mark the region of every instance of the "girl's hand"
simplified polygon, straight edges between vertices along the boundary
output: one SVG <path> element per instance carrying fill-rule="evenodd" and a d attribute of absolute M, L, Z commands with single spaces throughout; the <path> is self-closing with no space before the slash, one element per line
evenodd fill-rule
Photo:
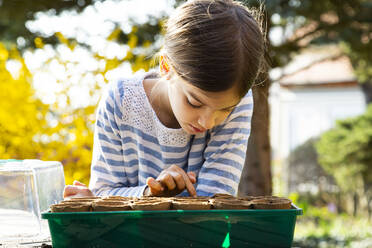
<path fill-rule="evenodd" d="M 196 196 L 196 191 L 193 185 L 196 183 L 196 178 L 195 173 L 191 172 L 186 173 L 183 169 L 175 165 L 173 165 L 168 168 L 162 171 L 156 180 L 152 177 L 147 177 L 146 183 L 148 187 L 143 194 L 146 196 L 174 196 L 182 192 L 186 188 L 190 196 Z"/>
<path fill-rule="evenodd" d="M 73 185 L 66 185 L 64 189 L 63 196 L 65 198 L 87 197 L 94 196 L 94 195 L 89 189 L 86 185 L 76 180 L 73 183 Z"/>

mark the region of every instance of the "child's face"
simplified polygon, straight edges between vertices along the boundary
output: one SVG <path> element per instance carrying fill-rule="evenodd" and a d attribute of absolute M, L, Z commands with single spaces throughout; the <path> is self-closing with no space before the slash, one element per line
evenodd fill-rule
<path fill-rule="evenodd" d="M 234 87 L 228 90 L 221 92 L 208 92 L 200 89 L 185 81 L 177 75 L 173 75 L 169 80 L 168 94 L 171 107 L 174 114 L 179 124 L 187 133 L 194 134 L 200 133 L 212 128 L 223 122 L 231 112 L 236 105 L 241 101 L 238 92 L 237 87 Z"/>

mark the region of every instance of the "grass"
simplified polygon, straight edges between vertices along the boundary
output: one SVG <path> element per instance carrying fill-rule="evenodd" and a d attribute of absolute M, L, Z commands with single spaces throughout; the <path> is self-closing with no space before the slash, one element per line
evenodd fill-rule
<path fill-rule="evenodd" d="M 335 212 L 330 208 L 326 206 L 322 207 L 315 207 L 306 202 L 296 202 L 296 197 L 289 197 L 294 201 L 296 205 L 304 210 L 304 216 L 298 216 L 293 243 L 292 247 L 319 247 L 323 248 L 344 247 L 353 247 L 363 248 L 372 247 L 372 221 L 366 217 L 360 216 L 356 217 L 345 214 L 339 214 Z"/>

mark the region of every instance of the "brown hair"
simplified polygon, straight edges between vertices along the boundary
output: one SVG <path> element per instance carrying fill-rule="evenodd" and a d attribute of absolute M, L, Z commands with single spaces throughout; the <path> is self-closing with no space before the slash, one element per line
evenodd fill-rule
<path fill-rule="evenodd" d="M 253 85 L 263 61 L 264 47 L 264 36 L 261 30 L 261 25 L 254 19 L 251 11 L 241 3 L 233 0 L 193 0 L 188 1 L 177 8 L 174 14 L 167 20 L 164 46 L 161 52 L 166 56 L 169 63 L 178 75 L 186 81 L 203 90 L 208 91 L 217 92 L 226 90 L 232 87 L 237 83 L 240 85 L 240 96 L 243 97 Z"/>

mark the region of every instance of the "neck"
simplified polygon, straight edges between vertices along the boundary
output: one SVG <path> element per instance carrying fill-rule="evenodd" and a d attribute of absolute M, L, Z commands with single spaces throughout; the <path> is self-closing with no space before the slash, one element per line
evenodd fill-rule
<path fill-rule="evenodd" d="M 150 102 L 157 116 L 162 123 L 164 125 L 169 128 L 180 128 L 179 124 L 174 115 L 170 103 L 168 93 L 168 86 L 167 82 L 160 79 L 156 81 L 153 87 L 151 88 L 149 96 Z"/>

